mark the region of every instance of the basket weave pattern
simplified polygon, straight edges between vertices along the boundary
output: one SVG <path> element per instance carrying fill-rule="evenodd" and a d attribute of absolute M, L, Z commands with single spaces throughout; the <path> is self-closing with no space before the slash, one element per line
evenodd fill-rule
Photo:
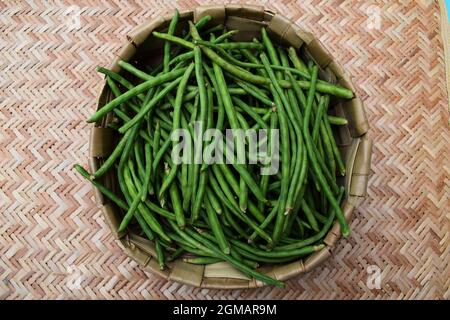
<path fill-rule="evenodd" d="M 92 188 L 71 170 L 74 162 L 84 163 L 88 152 L 89 127 L 83 122 L 93 110 L 101 79 L 93 70 L 96 64 L 106 64 L 122 46 L 125 34 L 133 27 L 174 8 L 175 3 L 151 12 L 152 4 L 129 4 L 126 9 L 94 2 L 83 11 L 81 29 L 75 30 L 61 29 L 61 16 L 67 8 L 48 9 L 48 3 L 30 7 L 25 4 L 1 4 L 1 20 L 8 30 L 0 35 L 5 66 L 1 83 L 4 98 L 1 102 L 2 136 L 0 143 L 1 185 L 0 298 L 186 298 L 199 299 L 208 297 L 287 298 L 352 298 L 371 297 L 394 298 L 449 298 L 449 221 L 446 215 L 450 210 L 448 202 L 449 184 L 448 117 L 442 44 L 439 33 L 438 8 L 434 2 L 422 1 L 405 5 L 377 2 L 382 13 L 382 29 L 367 30 L 368 6 L 359 2 L 340 6 L 340 1 L 328 1 L 326 10 L 317 6 L 321 1 L 306 2 L 300 5 L 283 2 L 268 5 L 275 11 L 281 12 L 318 36 L 337 61 L 341 62 L 358 87 L 357 94 L 365 101 L 374 143 L 374 156 L 367 200 L 359 208 L 352 220 L 351 240 L 338 242 L 332 258 L 312 271 L 287 283 L 286 290 L 269 288 L 229 291 L 197 289 L 165 280 L 141 270 L 115 243 L 107 225 L 92 198 Z M 366 284 L 369 265 L 379 266 L 382 271 L 381 289 L 370 290 Z M 192 7 L 196 3 L 181 2 L 176 6 L 182 9 Z M 72 283 L 78 273 L 82 285 Z M 106 16 L 105 12 L 114 12 L 114 16 Z"/>

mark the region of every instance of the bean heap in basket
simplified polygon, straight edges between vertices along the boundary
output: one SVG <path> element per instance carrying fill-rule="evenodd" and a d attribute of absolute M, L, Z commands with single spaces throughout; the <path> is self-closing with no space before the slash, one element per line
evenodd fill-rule
<path fill-rule="evenodd" d="M 328 114 L 329 99 L 352 99 L 353 91 L 318 79 L 318 66 L 311 60 L 301 59 L 296 49 L 281 47 L 272 42 L 266 30 L 262 28 L 260 40 L 245 42 L 233 41 L 239 30 L 228 30 L 222 25 L 205 28 L 211 17 L 207 16 L 195 23 L 189 22 L 181 35 L 174 35 L 180 15 L 176 11 L 166 33 L 153 32 L 153 36 L 163 41 L 162 62 L 156 66 L 139 64 L 139 69 L 131 63 L 120 61 L 120 74 L 101 67 L 97 70 L 106 76 L 106 82 L 115 97 L 92 115 L 88 122 L 98 122 L 111 112 L 115 116 L 108 126 L 118 132 L 120 139 L 112 152 L 95 172 L 89 173 L 78 164 L 75 168 L 123 211 L 119 232 L 130 230 L 154 241 L 158 262 L 162 269 L 175 258 L 194 264 L 209 264 L 225 261 L 248 276 L 271 285 L 284 286 L 281 282 L 257 271 L 261 264 L 275 265 L 302 259 L 324 247 L 322 240 L 336 219 L 344 236 L 348 235 L 349 229 L 340 206 L 345 191 L 337 182 L 337 176 L 345 176 L 345 167 L 333 135 L 332 126 L 347 124 L 345 119 Z M 102 184 L 102 176 L 109 171 L 114 172 L 121 192 L 115 193 Z"/>

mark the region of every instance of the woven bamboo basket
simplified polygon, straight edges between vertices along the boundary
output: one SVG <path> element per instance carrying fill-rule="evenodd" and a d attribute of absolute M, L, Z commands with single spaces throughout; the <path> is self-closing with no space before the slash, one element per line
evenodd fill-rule
<path fill-rule="evenodd" d="M 196 21 L 206 15 L 213 16 L 209 26 L 223 24 L 229 29 L 237 29 L 241 31 L 234 37 L 238 41 L 249 41 L 254 37 L 259 38 L 261 27 L 266 27 L 273 40 L 279 44 L 294 46 L 304 58 L 312 59 L 320 66 L 319 77 L 351 89 L 356 94 L 355 88 L 343 69 L 315 37 L 284 17 L 258 6 L 230 4 L 226 5 L 201 6 L 189 11 L 180 12 L 179 27 L 185 26 L 188 20 Z M 124 247 L 125 253 L 133 259 L 144 269 L 167 279 L 198 287 L 228 289 L 262 287 L 264 283 L 251 279 L 226 263 L 218 263 L 205 266 L 188 264 L 180 260 L 168 263 L 166 270 L 161 270 L 156 261 L 156 255 L 153 243 L 130 230 L 122 234 L 118 234 L 118 229 L 123 213 L 95 188 L 96 199 L 112 231 Z M 347 101 L 331 99 L 330 110 L 339 116 L 347 118 L 349 125 L 335 129 L 336 140 L 346 163 L 347 173 L 339 182 L 347 190 L 342 206 L 347 221 L 351 220 L 352 213 L 365 197 L 370 167 L 372 143 L 367 134 L 369 127 L 361 99 L 356 95 L 354 99 Z M 140 65 L 157 61 L 161 56 L 163 43 L 151 35 L 152 31 L 166 31 L 172 16 L 168 15 L 150 21 L 140 26 L 127 35 L 127 42 L 120 51 L 110 67 L 115 72 L 121 71 L 117 63 L 120 59 Z M 329 258 L 334 247 L 340 236 L 340 227 L 336 221 L 324 239 L 326 247 L 303 260 L 281 265 L 262 265 L 259 271 L 279 280 L 286 280 L 313 269 Z M 107 127 L 114 117 L 110 114 L 96 123 L 91 133 L 89 163 L 91 172 L 96 170 L 111 152 L 116 142 L 115 133 Z M 110 171 L 104 177 L 102 182 L 110 189 L 120 193 L 114 172 Z M 104 85 L 98 103 L 98 109 L 112 99 L 112 92 Z"/>

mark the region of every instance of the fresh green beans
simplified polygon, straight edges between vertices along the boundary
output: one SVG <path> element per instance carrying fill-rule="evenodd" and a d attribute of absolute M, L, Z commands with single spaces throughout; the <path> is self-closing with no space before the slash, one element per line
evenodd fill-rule
<path fill-rule="evenodd" d="M 96 122 L 96 126 L 111 128 L 116 136 L 110 154 L 101 158 L 95 172 L 90 173 L 77 164 L 74 168 L 95 186 L 119 212 L 121 219 L 117 232 L 140 232 L 154 244 L 154 257 L 161 269 L 174 260 L 181 259 L 188 263 L 204 265 L 224 261 L 255 280 L 282 287 L 282 283 L 259 271 L 267 270 L 265 264 L 276 265 L 303 259 L 324 248 L 323 241 L 334 222 L 338 221 L 345 237 L 349 232 L 341 207 L 344 191 L 336 174 L 345 175 L 345 166 L 331 125 L 347 125 L 347 119 L 335 116 L 333 108 L 339 100 L 331 97 L 353 99 L 353 91 L 320 79 L 317 65 L 307 57 L 303 62 L 294 48 L 284 48 L 272 40 L 266 29 L 262 29 L 260 38 L 249 42 L 232 41 L 237 30 L 227 31 L 223 25 L 212 24 L 205 31 L 199 30 L 213 19 L 209 16 L 202 17 L 196 24 L 189 22 L 183 31 L 176 11 L 166 33 L 152 32 L 154 37 L 163 40 L 160 64 L 149 66 L 145 60 L 119 61 L 120 74 L 101 67 L 96 69 L 106 77 L 107 102 L 90 117 L 88 122 Z"/>
<path fill-rule="evenodd" d="M 75 168 L 84 178 L 88 180 L 101 192 L 122 209 L 128 210 L 128 206 L 124 201 L 119 198 L 111 191 L 105 187 L 100 183 L 94 180 L 92 180 L 89 174 L 81 165 L 77 164 L 76 163 Z"/>
<path fill-rule="evenodd" d="M 343 126 L 348 125 L 348 122 L 346 118 L 339 117 L 330 115 L 327 115 L 328 120 L 330 124 L 339 126 Z"/>
<path fill-rule="evenodd" d="M 312 138 L 309 129 L 308 130 L 310 120 L 313 98 L 314 100 L 315 86 L 315 79 L 317 79 L 317 66 L 313 66 L 313 72 L 311 78 L 312 85 L 309 90 L 307 102 L 307 108 L 305 114 L 303 128 L 304 136 L 308 153 L 309 158 L 313 169 L 317 179 L 323 191 L 327 197 L 336 212 L 336 216 L 341 226 L 341 231 L 344 237 L 348 237 L 349 233 L 349 228 L 347 223 L 338 203 L 331 190 L 327 183 L 322 171 L 317 161 L 317 157 L 314 151 Z"/>
<path fill-rule="evenodd" d="M 170 51 L 170 43 L 171 42 L 167 41 L 164 44 L 164 48 L 163 69 L 164 73 L 169 71 Z M 174 32 L 179 18 L 179 13 L 176 9 L 173 17 L 169 25 L 168 32 L 169 35 L 173 35 Z"/>
<path fill-rule="evenodd" d="M 166 82 L 176 78 L 180 76 L 185 72 L 187 68 L 180 68 L 180 69 L 173 71 L 167 73 L 154 78 L 149 80 L 134 87 L 126 92 L 120 96 L 114 99 L 102 107 L 88 119 L 89 123 L 98 121 L 100 119 L 116 107 L 121 104 L 133 97 L 155 86 Z"/>

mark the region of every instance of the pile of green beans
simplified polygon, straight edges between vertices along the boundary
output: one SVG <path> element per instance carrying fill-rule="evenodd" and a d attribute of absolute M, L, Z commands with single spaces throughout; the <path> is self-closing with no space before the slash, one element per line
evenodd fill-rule
<path fill-rule="evenodd" d="M 351 99 L 354 92 L 319 79 L 319 67 L 312 61 L 301 60 L 299 49 L 281 47 L 272 42 L 266 30 L 261 29 L 261 37 L 250 42 L 236 42 L 232 40 L 239 30 L 227 30 L 223 25 L 204 30 L 211 17 L 203 18 L 195 24 L 190 21 L 180 36 L 174 35 L 180 15 L 176 11 L 166 33 L 153 32 L 153 36 L 164 41 L 161 64 L 157 66 L 141 65 L 120 61 L 121 73 L 100 67 L 96 69 L 104 75 L 114 98 L 95 112 L 87 122 L 105 123 L 106 115 L 113 114 L 113 120 L 107 125 L 118 133 L 119 140 L 111 154 L 103 161 L 95 172 L 89 173 L 80 165 L 75 166 L 76 170 L 93 184 L 124 213 L 118 232 L 130 230 L 154 241 L 158 262 L 162 268 L 177 258 L 196 265 L 226 261 L 249 276 L 266 283 L 282 287 L 283 283 L 257 271 L 260 264 L 279 264 L 304 258 L 323 248 L 323 238 L 336 220 L 340 223 L 342 234 L 348 237 L 349 229 L 340 207 L 345 192 L 336 177 L 345 175 L 345 166 L 334 138 L 332 126 L 347 125 L 346 120 L 330 113 L 327 106 L 338 99 Z M 199 132 L 201 138 L 206 129 L 278 129 L 280 134 L 279 172 L 271 175 L 261 175 L 262 164 L 209 164 L 194 161 L 178 164 L 173 161 L 171 153 L 176 144 L 171 139 L 172 132 L 180 128 L 194 135 L 194 122 L 202 122 Z M 110 190 L 104 186 L 104 174 L 112 171 L 121 190 Z M 237 148 L 245 148 L 249 141 L 236 141 Z M 274 141 L 269 130 L 268 145 Z M 195 148 L 205 147 L 205 142 L 199 142 Z"/>

